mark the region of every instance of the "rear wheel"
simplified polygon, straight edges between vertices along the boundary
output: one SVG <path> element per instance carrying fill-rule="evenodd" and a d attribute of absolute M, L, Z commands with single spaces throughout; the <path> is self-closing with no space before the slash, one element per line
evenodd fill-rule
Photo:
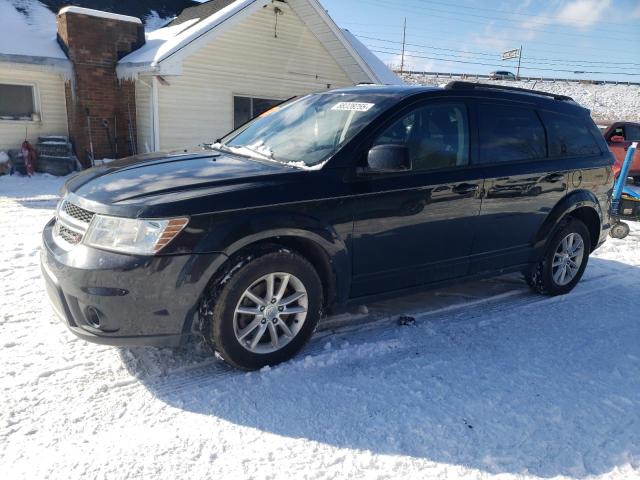
<path fill-rule="evenodd" d="M 241 369 L 252 370 L 286 361 L 296 354 L 312 336 L 321 315 L 322 297 L 322 284 L 313 266 L 305 259 L 296 253 L 285 251 L 274 251 L 250 260 L 232 273 L 225 284 L 215 289 L 214 296 L 211 300 L 214 305 L 205 316 L 205 339 L 222 357 L 226 362 Z"/>
<path fill-rule="evenodd" d="M 529 285 L 539 293 L 547 295 L 559 295 L 569 293 L 580 280 L 586 268 L 591 249 L 590 234 L 584 223 L 579 220 L 570 218 L 564 224 L 554 235 L 548 245 L 542 261 L 537 264 L 526 278 Z"/>

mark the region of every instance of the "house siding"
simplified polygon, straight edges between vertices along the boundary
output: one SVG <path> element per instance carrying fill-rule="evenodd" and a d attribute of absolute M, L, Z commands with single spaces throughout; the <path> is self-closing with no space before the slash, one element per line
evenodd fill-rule
<path fill-rule="evenodd" d="M 343 70 L 347 73 L 354 83 L 367 83 L 372 81 L 372 79 L 345 46 L 336 37 L 329 25 L 319 17 L 318 13 L 308 0 L 287 0 L 302 20 L 309 28 L 313 33 L 329 50 L 334 59 L 342 66 Z"/>
<path fill-rule="evenodd" d="M 146 153 L 154 149 L 153 127 L 152 106 L 152 88 L 151 90 L 152 80 L 150 77 L 140 77 L 136 82 L 135 87 L 136 109 L 137 143 L 138 153 Z"/>
<path fill-rule="evenodd" d="M 160 83 L 158 87 L 160 149 L 182 148 L 213 141 L 233 129 L 233 95 L 239 95 L 283 99 L 311 92 L 352 85 L 353 83 L 316 37 L 288 5 L 278 5 L 285 13 L 278 17 L 278 38 L 274 38 L 275 18 L 273 8 L 263 8 L 219 36 L 184 60 L 182 75 L 165 77 L 169 85 Z"/>
<path fill-rule="evenodd" d="M 0 150 L 18 149 L 25 138 L 25 128 L 28 139 L 34 145 L 37 141 L 39 136 L 46 135 L 68 135 L 68 129 L 64 85 L 64 79 L 57 73 L 32 69 L 20 69 L 14 67 L 0 67 L 0 83 L 11 83 L 32 84 L 36 86 L 36 97 L 41 118 L 40 122 L 0 120 Z"/>

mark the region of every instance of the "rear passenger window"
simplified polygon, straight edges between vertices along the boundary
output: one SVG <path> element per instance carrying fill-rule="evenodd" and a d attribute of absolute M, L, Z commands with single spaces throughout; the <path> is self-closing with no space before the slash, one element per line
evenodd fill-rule
<path fill-rule="evenodd" d="M 412 170 L 420 171 L 467 166 L 469 157 L 469 142 L 467 112 L 464 104 L 436 104 L 427 106 L 419 107 L 397 121 L 377 138 L 373 145 L 393 144 L 407 146 L 412 163 Z"/>
<path fill-rule="evenodd" d="M 549 156 L 554 157 L 588 155 L 600 155 L 600 149 L 587 124 L 583 119 L 550 112 L 540 112 L 548 131 L 549 151 Z"/>
<path fill-rule="evenodd" d="M 545 130 L 535 110 L 519 107 L 483 104 L 479 106 L 479 123 L 481 152 L 480 157 L 481 163 L 495 163 L 541 159 L 546 157 L 546 141 Z"/>

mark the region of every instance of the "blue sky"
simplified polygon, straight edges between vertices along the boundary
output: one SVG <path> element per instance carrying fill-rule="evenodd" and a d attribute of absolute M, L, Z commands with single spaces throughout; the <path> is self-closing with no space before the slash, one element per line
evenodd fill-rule
<path fill-rule="evenodd" d="M 320 0 L 339 26 L 351 31 L 386 63 L 400 66 L 403 18 L 407 17 L 407 40 L 405 64 L 409 69 L 458 73 L 487 73 L 494 70 L 516 71 L 518 60 L 502 61 L 500 55 L 503 51 L 523 46 L 521 75 L 563 78 L 606 79 L 640 82 L 640 0 L 485 0 L 481 2 L 472 0 L 460 0 L 454 3 L 446 0 Z"/>

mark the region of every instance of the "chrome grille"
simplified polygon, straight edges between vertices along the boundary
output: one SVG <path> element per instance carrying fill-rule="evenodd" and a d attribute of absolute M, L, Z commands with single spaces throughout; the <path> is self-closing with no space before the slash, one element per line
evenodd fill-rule
<path fill-rule="evenodd" d="M 59 246 L 67 250 L 81 242 L 83 237 L 87 230 L 92 219 L 95 214 L 92 212 L 82 208 L 71 202 L 66 198 L 59 207 L 54 235 L 54 239 Z"/>
<path fill-rule="evenodd" d="M 82 234 L 74 231 L 66 227 L 59 222 L 57 224 L 57 233 L 58 237 L 65 241 L 67 243 L 71 245 L 75 245 L 79 243 L 82 238 Z"/>
<path fill-rule="evenodd" d="M 84 209 L 72 203 L 65 201 L 63 205 L 63 210 L 65 214 L 72 218 L 84 223 L 90 223 L 94 215 L 94 213 Z"/>

